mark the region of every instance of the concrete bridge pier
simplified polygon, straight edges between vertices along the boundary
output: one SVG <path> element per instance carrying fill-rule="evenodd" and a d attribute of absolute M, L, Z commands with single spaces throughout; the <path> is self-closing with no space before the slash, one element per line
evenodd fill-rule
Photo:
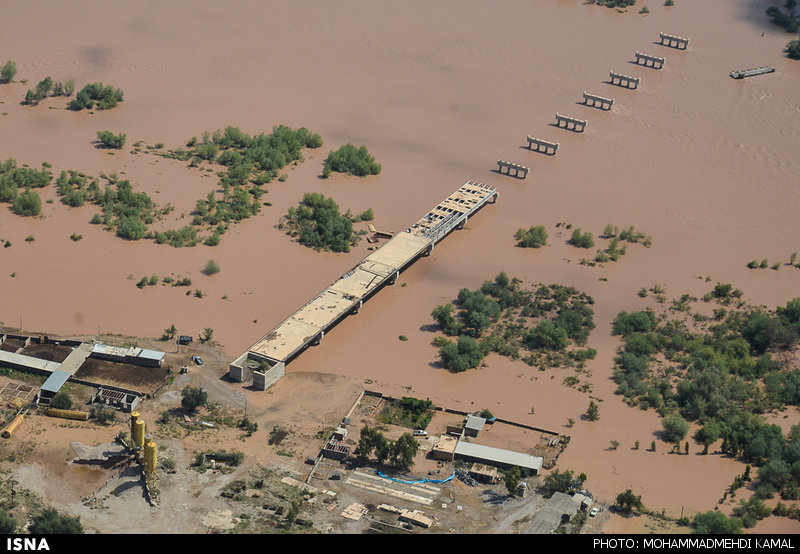
<path fill-rule="evenodd" d="M 634 62 L 638 65 L 643 65 L 646 67 L 651 67 L 655 69 L 661 69 L 665 62 L 665 58 L 642 53 L 636 50 L 635 55 L 636 61 Z"/>
<path fill-rule="evenodd" d="M 684 50 L 689 46 L 690 39 L 667 34 L 660 31 L 660 44 L 666 46 L 673 48 Z"/>
<path fill-rule="evenodd" d="M 631 89 L 637 89 L 640 83 L 641 79 L 637 77 L 633 77 L 610 71 L 610 84 L 621 87 Z"/>

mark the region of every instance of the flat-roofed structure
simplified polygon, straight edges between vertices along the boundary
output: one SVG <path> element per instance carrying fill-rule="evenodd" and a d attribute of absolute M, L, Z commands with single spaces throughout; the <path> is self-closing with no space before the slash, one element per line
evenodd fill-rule
<path fill-rule="evenodd" d="M 323 340 L 325 333 L 347 316 L 360 310 L 364 302 L 388 283 L 395 283 L 401 272 L 421 256 L 431 254 L 435 244 L 455 228 L 466 224 L 469 217 L 486 203 L 495 201 L 499 194 L 495 188 L 470 181 L 441 202 L 408 229 L 395 235 L 383 246 L 370 254 L 357 265 L 291 315 L 230 364 L 229 378 L 240 383 L 245 379 L 245 368 L 263 375 L 263 391 L 283 376 L 285 365 L 312 344 L 318 344 Z"/>
<path fill-rule="evenodd" d="M 458 439 L 447 435 L 441 435 L 437 443 L 432 448 L 432 457 L 437 460 L 452 461 L 454 458 L 455 449 L 458 443 Z"/>
<path fill-rule="evenodd" d="M 96 343 L 92 347 L 90 356 L 95 358 L 149 367 L 161 367 L 165 353 L 158 351 L 135 347 L 122 347 L 112 346 L 100 343 Z"/>
<path fill-rule="evenodd" d="M 544 458 L 527 454 L 471 443 L 464 441 L 459 441 L 455 448 L 454 453 L 456 458 L 493 466 L 505 469 L 510 468 L 515 466 L 532 471 L 534 474 L 538 474 L 541 469 Z"/>
<path fill-rule="evenodd" d="M 25 371 L 30 369 L 48 373 L 59 369 L 62 363 L 40 359 L 25 355 L 0 350 L 0 365 Z"/>

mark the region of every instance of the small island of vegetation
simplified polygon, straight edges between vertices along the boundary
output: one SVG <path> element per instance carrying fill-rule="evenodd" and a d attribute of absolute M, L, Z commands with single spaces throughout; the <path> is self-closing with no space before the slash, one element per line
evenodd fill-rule
<path fill-rule="evenodd" d="M 353 221 L 371 220 L 373 215 L 371 208 L 353 219 L 349 212 L 341 215 L 338 204 L 331 198 L 327 198 L 320 193 L 305 193 L 299 207 L 290 207 L 284 221 L 280 224 L 280 228 L 285 229 L 290 236 L 297 237 L 300 243 L 319 250 L 327 250 L 335 252 L 349 252 L 350 248 L 358 242 L 360 237 L 353 232 Z"/>
<path fill-rule="evenodd" d="M 333 171 L 359 176 L 376 175 L 380 173 L 381 169 L 381 165 L 376 162 L 374 157 L 368 151 L 366 146 L 356 147 L 349 143 L 336 150 L 330 152 L 325 162 L 322 175 L 326 178 L 330 176 Z"/>
<path fill-rule="evenodd" d="M 434 341 L 444 366 L 455 373 L 480 366 L 485 356 L 490 352 L 522 360 L 529 365 L 544 369 L 561 366 L 582 368 L 586 360 L 594 358 L 596 350 L 576 348 L 585 345 L 594 326 L 592 305 L 594 301 L 591 297 L 571 287 L 559 285 L 537 285 L 524 290 L 519 279 L 511 279 L 504 273 L 499 273 L 493 281 L 486 281 L 478 290 L 460 289 L 455 307 L 452 303 L 437 306 L 431 314 L 447 336 L 459 338 L 454 342 L 444 337 L 437 337 Z M 577 385 L 577 378 L 572 377 L 568 385 Z"/>

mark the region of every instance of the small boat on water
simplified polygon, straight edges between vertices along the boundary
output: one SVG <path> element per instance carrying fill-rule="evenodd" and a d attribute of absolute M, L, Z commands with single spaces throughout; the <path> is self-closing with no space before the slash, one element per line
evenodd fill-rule
<path fill-rule="evenodd" d="M 775 71 L 775 67 L 765 66 L 760 66 L 755 68 L 743 70 L 738 70 L 730 72 L 730 76 L 735 79 L 741 79 L 747 77 L 755 76 L 768 73 L 771 73 Z"/>

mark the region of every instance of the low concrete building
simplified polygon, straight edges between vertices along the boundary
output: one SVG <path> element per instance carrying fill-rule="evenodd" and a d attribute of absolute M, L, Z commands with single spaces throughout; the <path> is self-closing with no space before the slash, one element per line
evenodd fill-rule
<path fill-rule="evenodd" d="M 130 412 L 136 409 L 139 405 L 140 399 L 138 395 L 117 390 L 109 389 L 101 386 L 91 398 L 91 403 L 101 403 L 121 410 L 124 412 Z"/>
<path fill-rule="evenodd" d="M 346 459 L 350 453 L 350 446 L 332 441 L 329 441 L 322 450 L 322 453 L 325 458 L 340 460 Z"/>
<path fill-rule="evenodd" d="M 450 461 L 454 460 L 454 452 L 458 442 L 457 438 L 445 435 L 441 435 L 437 443 L 432 448 L 432 457 L 437 460 Z"/>
<path fill-rule="evenodd" d="M 130 347 L 126 348 L 122 347 L 112 346 L 100 343 L 97 343 L 92 346 L 90 357 L 112 361 L 148 367 L 161 367 L 165 354 L 164 352 L 135 347 Z"/>
<path fill-rule="evenodd" d="M 483 464 L 476 463 L 470 468 L 469 473 L 473 478 L 480 482 L 491 484 L 499 483 L 500 479 L 498 469 L 494 467 Z"/>

